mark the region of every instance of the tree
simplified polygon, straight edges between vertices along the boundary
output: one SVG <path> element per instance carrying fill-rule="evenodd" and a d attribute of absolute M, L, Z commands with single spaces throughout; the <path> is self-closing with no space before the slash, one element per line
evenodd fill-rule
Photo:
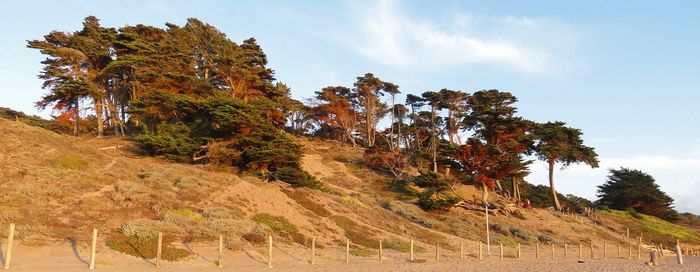
<path fill-rule="evenodd" d="M 89 65 L 89 61 L 86 55 L 74 47 L 77 47 L 77 42 L 74 34 L 54 31 L 47 35 L 45 35 L 43 40 L 38 40 L 28 41 L 27 48 L 38 49 L 48 57 L 41 63 L 45 65 L 38 77 L 44 81 L 42 87 L 44 89 L 50 89 L 49 93 L 43 96 L 41 100 L 35 104 L 40 109 L 44 109 L 52 105 L 54 109 L 58 111 L 73 112 L 73 134 L 78 135 L 78 126 L 80 118 L 80 101 L 85 98 L 93 91 L 91 85 L 87 82 L 88 77 L 85 71 Z"/>
<path fill-rule="evenodd" d="M 673 199 L 660 189 L 654 178 L 650 175 L 640 170 L 625 168 L 624 167 L 617 169 L 610 169 L 606 182 L 598 187 L 598 204 L 606 206 L 613 209 L 620 210 L 634 209 L 637 212 L 658 217 L 667 220 L 673 220 L 677 218 L 678 214 L 673 208 Z"/>
<path fill-rule="evenodd" d="M 410 126 L 415 128 L 415 120 L 417 119 L 416 110 L 421 108 L 425 105 L 425 101 L 422 97 L 411 94 L 406 95 L 406 100 L 405 104 L 409 106 L 411 110 L 409 117 L 411 121 Z M 411 142 L 413 142 L 409 139 L 407 139 L 407 150 L 412 148 Z M 413 140 L 418 142 L 418 135 L 414 131 L 413 136 Z M 408 133 L 410 139 L 412 133 Z"/>
<path fill-rule="evenodd" d="M 384 92 L 389 93 L 391 96 L 391 111 L 390 142 L 389 142 L 391 147 L 394 147 L 394 141 L 393 143 L 394 133 L 394 127 L 396 111 L 395 95 L 399 93 L 400 93 L 398 85 L 388 82 L 384 82 Z M 400 137 L 401 136 L 397 137 L 397 141 L 396 146 L 400 146 L 399 139 L 400 141 Z"/>
<path fill-rule="evenodd" d="M 315 92 L 315 97 L 312 103 L 315 104 L 314 108 L 316 112 L 315 116 L 329 126 L 342 129 L 343 133 L 343 141 L 350 141 L 353 147 L 357 145 L 354 134 L 357 129 L 359 119 L 359 115 L 352 106 L 351 95 L 351 90 L 345 87 L 339 86 L 330 86 L 324 88 L 320 91 Z"/>
<path fill-rule="evenodd" d="M 365 127 L 363 131 L 365 138 L 367 147 L 371 147 L 374 146 L 376 139 L 376 127 L 381 118 L 387 113 L 387 105 L 380 101 L 379 96 L 383 95 L 384 86 L 384 82 L 370 73 L 368 73 L 361 77 L 358 77 L 352 90 L 352 96 L 354 104 L 357 107 L 359 115 L 363 118 Z"/>
<path fill-rule="evenodd" d="M 457 117 L 464 115 L 469 110 L 469 106 L 468 102 L 469 94 L 459 91 L 455 91 L 447 89 L 441 89 L 439 92 L 440 98 L 439 109 L 447 109 L 447 125 L 448 139 L 450 144 L 455 144 L 454 136 L 456 136 L 460 128 L 460 122 L 456 121 Z"/>
<path fill-rule="evenodd" d="M 441 103 L 441 95 L 436 92 L 429 91 L 422 94 L 422 98 L 430 105 L 431 109 L 431 141 L 430 148 L 432 155 L 432 166 L 433 172 L 437 172 L 437 161 L 438 145 L 438 141 L 436 123 L 436 118 L 437 114 L 436 111 L 439 107 Z"/>
<path fill-rule="evenodd" d="M 97 120 L 98 137 L 104 136 L 104 120 L 103 116 L 105 112 L 109 112 L 110 120 L 116 132 L 124 133 L 123 123 L 118 114 L 118 110 L 113 100 L 112 89 L 112 85 L 109 76 L 104 75 L 103 71 L 113 60 L 113 43 L 118 32 L 113 28 L 106 28 L 101 26 L 98 19 L 93 16 L 87 16 L 83 23 L 83 29 L 75 34 L 76 42 L 76 49 L 84 53 L 87 59 L 87 66 L 84 68 L 87 76 L 87 82 L 93 85 L 91 95 Z"/>
<path fill-rule="evenodd" d="M 510 93 L 496 90 L 481 90 L 468 97 L 469 112 L 463 114 L 462 126 L 474 132 L 472 137 L 478 139 L 492 150 L 491 158 L 493 165 L 486 174 L 493 182 L 496 188 L 502 191 L 501 180 L 510 177 L 514 182 L 514 193 L 517 193 L 517 183 L 515 179 L 520 178 L 527 174 L 527 168 L 530 163 L 521 157 L 531 149 L 532 143 L 531 131 L 533 127 L 532 122 L 516 116 L 517 109 L 514 105 L 518 99 Z"/>
<path fill-rule="evenodd" d="M 488 188 L 493 188 L 495 184 L 495 180 L 493 177 L 493 172 L 498 163 L 496 158 L 497 152 L 493 147 L 475 138 L 470 138 L 464 145 L 460 146 L 458 150 L 452 154 L 452 158 L 459 162 L 463 172 L 473 179 L 474 183 L 478 184 L 482 186 L 482 199 L 485 204 L 488 205 Z"/>
<path fill-rule="evenodd" d="M 581 130 L 564 126 L 566 124 L 558 121 L 537 125 L 535 130 L 536 140 L 534 151 L 539 159 L 547 162 L 548 166 L 550 187 L 554 204 L 557 210 L 561 210 L 562 207 L 558 199 L 554 184 L 554 178 L 553 173 L 555 164 L 560 162 L 564 166 L 579 163 L 584 163 L 594 168 L 598 167 L 598 163 L 597 154 L 592 147 L 585 146 L 583 142 Z"/>

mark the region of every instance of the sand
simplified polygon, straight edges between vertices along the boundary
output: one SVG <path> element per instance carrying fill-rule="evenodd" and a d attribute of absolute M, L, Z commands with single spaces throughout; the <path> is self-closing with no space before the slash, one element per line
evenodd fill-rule
<path fill-rule="evenodd" d="M 534 251 L 524 249 L 521 261 L 514 258 L 513 252 L 506 253 L 506 259 L 501 261 L 495 246 L 492 250 L 493 254 L 482 261 L 476 259 L 472 251 L 466 250 L 464 259 L 460 261 L 458 252 L 442 251 L 439 262 L 434 259 L 434 251 L 417 254 L 415 258 L 426 261 L 422 263 L 411 263 L 408 259 L 408 254 L 390 250 L 385 251 L 385 257 L 380 264 L 377 256 L 371 257 L 350 256 L 350 264 L 345 263 L 343 247 L 329 247 L 317 250 L 316 265 L 310 265 L 310 250 L 300 247 L 274 247 L 273 252 L 273 268 L 268 268 L 266 262 L 266 252 L 263 246 L 234 251 L 225 249 L 223 260 L 224 268 L 216 267 L 217 249 L 208 245 L 188 245 L 196 255 L 184 261 L 172 262 L 164 261 L 160 270 L 155 268 L 153 260 L 146 260 L 122 254 L 106 249 L 99 249 L 96 265 L 98 271 L 291 271 L 442 271 L 496 271 L 500 272 L 521 271 L 700 271 L 700 258 L 686 256 L 684 266 L 676 265 L 675 256 L 668 255 L 662 259 L 658 267 L 650 267 L 644 264 L 645 259 L 639 260 L 616 259 L 616 252 L 611 253 L 605 261 L 598 255 L 595 260 L 584 254 L 583 264 L 578 262 L 578 253 L 570 253 L 568 259 L 564 260 L 562 252 L 557 252 L 556 260 L 551 259 L 551 251 L 542 251 L 539 259 L 535 259 Z M 12 266 L 10 271 L 74 271 L 87 270 L 88 251 L 84 248 L 73 248 L 70 243 L 59 243 L 39 247 L 19 245 L 13 250 Z"/>

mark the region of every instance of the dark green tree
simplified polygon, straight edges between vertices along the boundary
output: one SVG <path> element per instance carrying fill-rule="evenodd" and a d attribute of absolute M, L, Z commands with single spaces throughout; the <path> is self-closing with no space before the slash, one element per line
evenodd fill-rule
<path fill-rule="evenodd" d="M 678 213 L 673 209 L 673 199 L 660 189 L 654 178 L 650 175 L 640 170 L 625 168 L 624 167 L 617 169 L 610 169 L 606 182 L 598 187 L 598 204 L 606 206 L 613 209 L 620 210 L 634 209 L 637 212 L 654 216 L 668 220 L 674 220 L 678 217 Z"/>

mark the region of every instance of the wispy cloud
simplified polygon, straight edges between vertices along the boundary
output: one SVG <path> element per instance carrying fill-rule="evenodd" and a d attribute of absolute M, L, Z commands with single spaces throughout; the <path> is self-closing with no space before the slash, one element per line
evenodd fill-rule
<path fill-rule="evenodd" d="M 559 69 L 561 48 L 572 47 L 573 36 L 570 29 L 555 21 L 534 18 L 509 16 L 496 18 L 487 18 L 465 14 L 458 14 L 452 18 L 449 26 L 439 25 L 430 21 L 423 21 L 411 18 L 403 13 L 397 1 L 381 0 L 374 5 L 358 7 L 351 12 L 356 15 L 357 28 L 355 34 L 345 36 L 340 39 L 357 52 L 373 61 L 399 69 L 429 69 L 437 67 L 470 65 L 471 64 L 490 64 L 529 73 L 548 73 Z"/>

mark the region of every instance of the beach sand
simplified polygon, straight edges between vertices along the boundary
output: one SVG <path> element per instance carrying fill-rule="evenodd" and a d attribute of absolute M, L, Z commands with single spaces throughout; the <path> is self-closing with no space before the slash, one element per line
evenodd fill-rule
<path fill-rule="evenodd" d="M 475 256 L 476 250 L 465 250 L 464 259 L 459 260 L 459 253 L 442 249 L 439 260 L 435 260 L 434 250 L 415 255 L 417 259 L 425 262 L 420 263 L 409 262 L 409 254 L 391 250 L 384 250 L 384 259 L 380 263 L 378 256 L 370 257 L 350 256 L 350 263 L 345 263 L 344 247 L 329 247 L 317 250 L 316 265 L 310 265 L 310 252 L 307 248 L 291 246 L 273 247 L 273 268 L 268 267 L 266 261 L 266 247 L 245 248 L 241 250 L 224 250 L 223 257 L 224 268 L 217 267 L 216 262 L 218 254 L 215 246 L 201 245 L 187 245 L 196 255 L 186 260 L 175 262 L 163 261 L 160 269 L 155 268 L 153 260 L 147 260 L 123 254 L 104 248 L 98 251 L 96 269 L 100 271 L 281 271 L 452 271 L 495 271 L 499 272 L 524 271 L 700 271 L 700 258 L 686 256 L 684 265 L 677 265 L 675 257 L 668 252 L 657 267 L 649 267 L 643 263 L 648 260 L 649 253 L 642 254 L 642 259 L 638 261 L 635 249 L 632 260 L 627 260 L 627 251 L 623 249 L 621 259 L 617 259 L 617 251 L 609 251 L 607 259 L 603 260 L 601 255 L 590 260 L 590 252 L 584 249 L 583 263 L 578 262 L 577 248 L 570 249 L 568 259 L 564 260 L 563 249 L 557 247 L 555 259 L 551 258 L 551 250 L 542 249 L 540 259 L 535 259 L 534 248 L 524 246 L 521 260 L 516 260 L 514 249 L 510 248 L 506 252 L 504 261 L 499 259 L 497 247 L 492 247 L 492 255 L 479 262 Z M 69 242 L 38 247 L 20 245 L 14 246 L 11 271 L 75 271 L 88 270 L 89 251 L 85 248 L 73 248 Z"/>

